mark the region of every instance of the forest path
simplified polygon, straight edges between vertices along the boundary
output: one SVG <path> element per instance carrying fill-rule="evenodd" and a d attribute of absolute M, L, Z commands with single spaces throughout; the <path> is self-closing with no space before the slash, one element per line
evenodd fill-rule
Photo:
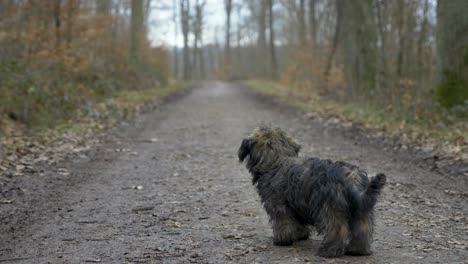
<path fill-rule="evenodd" d="M 399 157 L 377 145 L 336 130 L 325 122 L 310 120 L 301 111 L 253 94 L 246 89 L 237 85 L 218 82 L 200 83 L 186 95 L 109 132 L 105 143 L 84 155 L 44 169 L 43 173 L 24 176 L 17 181 L 18 187 L 27 190 L 21 200 L 14 204 L 0 205 L 0 262 L 5 263 L 271 263 L 313 262 L 326 260 L 315 256 L 320 240 L 316 235 L 289 248 L 272 246 L 272 235 L 265 212 L 262 208 L 247 171 L 237 160 L 237 150 L 243 137 L 262 122 L 271 122 L 286 129 L 303 145 L 302 155 L 343 160 L 359 165 L 370 173 L 385 172 L 388 176 L 388 183 L 377 207 L 377 222 L 373 255 L 366 257 L 344 257 L 331 262 L 336 263 L 465 263 L 468 258 L 467 181 L 464 175 L 441 175 L 416 165 L 413 160 Z"/>

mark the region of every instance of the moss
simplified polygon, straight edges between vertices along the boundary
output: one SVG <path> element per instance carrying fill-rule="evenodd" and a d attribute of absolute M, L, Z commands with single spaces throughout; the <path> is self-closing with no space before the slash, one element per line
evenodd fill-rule
<path fill-rule="evenodd" d="M 464 104 L 468 99 L 468 47 L 466 47 L 465 51 L 463 56 L 462 63 L 459 70 L 455 71 L 449 70 L 445 70 L 443 73 L 443 82 L 436 86 L 435 93 L 435 98 L 443 107 L 449 108 L 458 105 Z"/>
<path fill-rule="evenodd" d="M 436 87 L 435 94 L 435 99 L 443 106 L 449 108 L 454 106 L 463 104 L 468 98 L 468 81 L 460 74 L 455 72 L 449 71 L 444 71 L 444 81 Z"/>

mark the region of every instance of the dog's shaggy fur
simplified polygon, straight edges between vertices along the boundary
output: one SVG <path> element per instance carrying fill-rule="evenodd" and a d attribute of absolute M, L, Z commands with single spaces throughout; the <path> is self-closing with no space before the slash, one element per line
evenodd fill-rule
<path fill-rule="evenodd" d="M 318 252 L 321 257 L 338 257 L 344 254 L 359 255 L 371 255 L 371 241 L 374 228 L 373 213 L 377 199 L 386 181 L 386 175 L 378 174 L 370 179 L 364 171 L 353 165 L 339 161 L 323 160 L 315 158 L 301 159 L 297 157 L 301 147 L 280 128 L 261 127 L 255 130 L 251 136 L 243 140 L 238 152 L 239 161 L 247 160 L 246 165 L 253 177 L 252 181 L 256 187 L 272 224 L 275 245 L 290 245 L 295 241 L 309 238 L 309 226 L 314 226 L 319 234 L 323 234 L 324 238 Z"/>

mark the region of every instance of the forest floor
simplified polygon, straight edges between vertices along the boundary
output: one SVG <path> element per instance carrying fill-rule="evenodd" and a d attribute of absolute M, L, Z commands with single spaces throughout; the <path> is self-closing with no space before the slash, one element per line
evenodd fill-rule
<path fill-rule="evenodd" d="M 119 125 L 96 138 L 87 150 L 70 154 L 65 160 L 53 165 L 39 164 L 21 176 L 0 176 L 0 196 L 5 202 L 0 203 L 0 263 L 288 263 L 299 262 L 358 263 L 468 263 L 468 188 L 467 165 L 431 157 L 410 148 L 396 148 L 388 142 L 370 138 L 361 130 L 341 126 L 332 120 L 311 118 L 307 113 L 267 97 L 257 95 L 242 86 L 219 82 L 201 83 L 183 95 L 169 100 L 164 104 L 129 121 L 122 121 Z M 315 256 L 321 239 L 314 235 L 308 240 L 286 247 L 274 247 L 266 213 L 262 208 L 247 171 L 237 160 L 237 150 L 241 141 L 256 125 L 271 122 L 286 129 L 303 145 L 302 156 L 313 156 L 347 161 L 361 166 L 371 174 L 382 171 L 388 175 L 388 183 L 377 207 L 377 220 L 373 256 L 344 258 L 327 260 Z"/>

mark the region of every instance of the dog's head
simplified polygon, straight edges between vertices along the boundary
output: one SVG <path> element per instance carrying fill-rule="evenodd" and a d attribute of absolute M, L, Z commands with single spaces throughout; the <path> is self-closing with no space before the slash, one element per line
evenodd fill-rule
<path fill-rule="evenodd" d="M 249 169 L 254 166 L 262 163 L 275 161 L 279 158 L 284 157 L 294 157 L 298 156 L 301 146 L 298 144 L 281 129 L 276 127 L 274 128 L 263 126 L 255 129 L 252 135 L 243 140 L 238 151 L 238 157 L 240 162 L 243 162 L 248 156 L 248 165 Z"/>

